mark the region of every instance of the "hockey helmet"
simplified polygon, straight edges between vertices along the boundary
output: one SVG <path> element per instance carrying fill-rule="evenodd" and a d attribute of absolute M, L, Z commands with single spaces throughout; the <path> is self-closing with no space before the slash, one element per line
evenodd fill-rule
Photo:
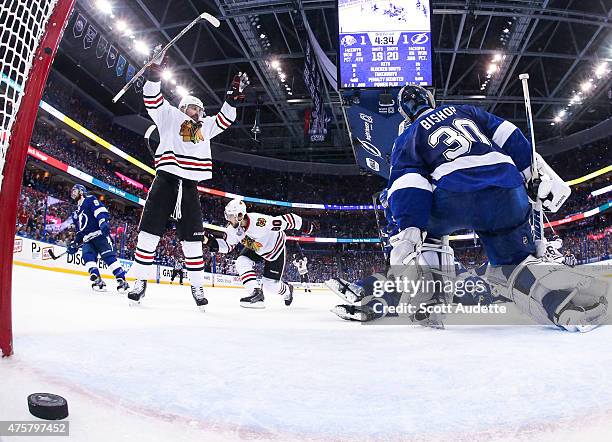
<path fill-rule="evenodd" d="M 226 220 L 232 222 L 238 222 L 242 220 L 245 216 L 247 212 L 246 206 L 244 202 L 240 199 L 233 199 L 226 205 L 224 213 Z"/>
<path fill-rule="evenodd" d="M 186 113 L 187 107 L 191 105 L 199 107 L 199 118 L 203 118 L 205 114 L 203 102 L 195 96 L 190 95 L 186 95 L 180 100 L 179 104 L 179 108 L 182 112 Z"/>
<path fill-rule="evenodd" d="M 81 195 L 84 196 L 87 194 L 87 189 L 81 184 L 76 184 L 72 187 L 70 195 L 73 200 L 78 200 Z"/>
<path fill-rule="evenodd" d="M 401 88 L 398 94 L 398 109 L 401 115 L 408 121 L 413 122 L 417 118 L 419 114 L 428 109 L 434 109 L 436 106 L 435 100 L 432 93 L 421 86 L 412 84 L 409 84 Z"/>

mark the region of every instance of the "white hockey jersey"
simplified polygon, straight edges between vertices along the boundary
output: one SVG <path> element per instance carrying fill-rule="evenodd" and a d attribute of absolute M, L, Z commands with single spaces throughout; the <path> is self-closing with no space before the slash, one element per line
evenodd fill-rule
<path fill-rule="evenodd" d="M 143 95 L 145 107 L 158 128 L 160 139 L 160 143 L 155 153 L 155 168 L 189 180 L 198 181 L 206 180 L 212 178 L 212 163 L 210 143 L 210 139 L 227 129 L 234 121 L 236 117 L 236 109 L 225 101 L 217 115 L 203 117 L 201 131 L 204 139 L 198 143 L 184 142 L 180 133 L 181 124 L 191 118 L 169 103 L 163 96 L 161 92 L 161 82 L 146 81 L 143 90 Z"/>
<path fill-rule="evenodd" d="M 284 230 L 299 230 L 302 226 L 302 218 L 294 214 L 287 214 L 279 216 L 272 216 L 251 212 L 246 215 L 247 224 L 245 227 L 239 226 L 235 228 L 230 225 L 226 228 L 227 237 L 226 241 L 230 249 L 239 243 L 252 250 L 267 261 L 273 261 L 281 255 L 285 247 L 286 236 Z"/>
<path fill-rule="evenodd" d="M 304 275 L 308 273 L 307 267 L 307 263 L 308 261 L 306 256 L 305 256 L 300 259 L 297 259 L 293 261 L 294 266 L 297 268 L 298 272 L 300 275 Z"/>

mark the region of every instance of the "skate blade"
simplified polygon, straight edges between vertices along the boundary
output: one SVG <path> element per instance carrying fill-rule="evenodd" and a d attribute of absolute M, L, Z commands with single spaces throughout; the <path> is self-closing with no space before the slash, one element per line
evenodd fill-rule
<path fill-rule="evenodd" d="M 291 305 L 293 301 L 293 299 L 289 300 L 284 300 L 285 307 L 286 305 L 287 307 Z"/>
<path fill-rule="evenodd" d="M 206 312 L 206 306 L 202 305 L 203 306 L 198 306 L 196 307 L 199 312 Z"/>
<path fill-rule="evenodd" d="M 265 307 L 264 303 L 263 302 L 255 303 L 245 303 L 241 302 L 240 305 L 241 307 L 251 309 L 264 309 Z"/>
<path fill-rule="evenodd" d="M 107 288 L 106 287 L 104 288 L 93 288 L 92 286 L 92 291 L 95 293 L 103 293 L 107 292 Z"/>
<path fill-rule="evenodd" d="M 139 301 L 129 300 L 129 306 L 131 307 L 135 307 L 140 306 L 141 302 L 142 301 Z"/>

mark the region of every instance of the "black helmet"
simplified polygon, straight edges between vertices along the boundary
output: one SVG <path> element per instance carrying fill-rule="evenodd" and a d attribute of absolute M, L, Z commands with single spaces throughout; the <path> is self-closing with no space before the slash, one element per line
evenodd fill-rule
<path fill-rule="evenodd" d="M 400 114 L 407 120 L 413 122 L 418 116 L 422 112 L 427 109 L 432 109 L 436 107 L 435 100 L 431 92 L 418 85 L 410 84 L 401 88 L 398 94 L 398 106 Z"/>

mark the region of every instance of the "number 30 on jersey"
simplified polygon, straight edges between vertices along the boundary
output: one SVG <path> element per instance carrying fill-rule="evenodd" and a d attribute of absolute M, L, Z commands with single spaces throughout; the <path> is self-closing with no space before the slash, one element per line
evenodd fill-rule
<path fill-rule="evenodd" d="M 470 152 L 473 143 L 478 141 L 491 146 L 491 141 L 483 134 L 472 120 L 460 118 L 453 120 L 452 126 L 441 126 L 429 135 L 428 142 L 432 148 L 436 148 L 441 141 L 450 148 L 443 152 L 444 157 L 450 162 L 460 156 Z"/>

